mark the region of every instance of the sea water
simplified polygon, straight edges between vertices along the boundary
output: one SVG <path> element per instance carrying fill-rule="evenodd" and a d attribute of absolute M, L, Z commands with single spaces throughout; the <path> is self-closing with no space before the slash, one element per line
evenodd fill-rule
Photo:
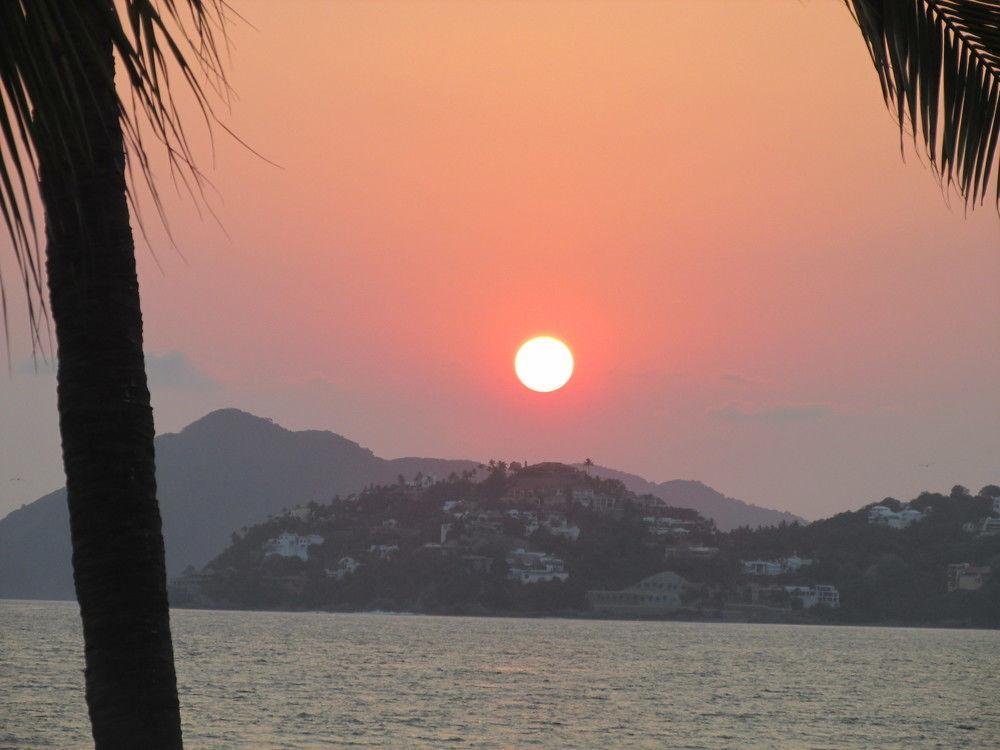
<path fill-rule="evenodd" d="M 173 610 L 172 621 L 186 747 L 201 748 L 1000 748 L 1000 632 L 991 631 L 391 615 Z M 91 745 L 84 700 L 80 627 L 75 603 L 0 601 L 0 748 L 67 748 Z"/>

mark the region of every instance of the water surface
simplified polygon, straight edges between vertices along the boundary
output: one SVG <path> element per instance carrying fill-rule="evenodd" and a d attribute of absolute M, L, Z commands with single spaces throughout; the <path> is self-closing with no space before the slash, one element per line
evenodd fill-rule
<path fill-rule="evenodd" d="M 982 631 L 534 619 L 454 618 L 376 614 L 276 613 L 175 610 L 172 614 L 186 747 L 200 748 L 1000 748 L 1000 632 Z M 75 603 L 0 601 L 0 748 L 87 747 L 90 743 L 82 690 L 82 649 Z"/>

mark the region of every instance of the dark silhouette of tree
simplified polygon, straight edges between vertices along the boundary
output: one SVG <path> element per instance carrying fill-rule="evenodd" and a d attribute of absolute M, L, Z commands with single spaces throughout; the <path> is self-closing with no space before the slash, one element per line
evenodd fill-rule
<path fill-rule="evenodd" d="M 212 116 L 203 85 L 224 86 L 214 37 L 225 22 L 220 0 L 151 3 L 139 0 L 0 2 L 0 211 L 13 244 L 19 285 L 26 293 L 34 351 L 47 350 L 47 327 L 54 323 L 57 362 L 58 406 L 72 539 L 74 577 L 84 634 L 86 695 L 95 743 L 98 748 L 176 748 L 182 744 L 166 589 L 161 521 L 156 496 L 152 417 L 142 349 L 142 322 L 129 211 L 135 185 L 125 175 L 145 179 L 159 208 L 143 137 L 164 143 L 176 177 L 197 191 L 200 183 L 170 92 L 168 72 L 191 89 L 207 116 Z M 43 254 L 32 203 L 36 188 L 44 209 L 45 245 Z M 115 87 L 115 61 L 122 75 L 123 95 Z M 50 317 L 43 302 L 46 276 Z"/>
<path fill-rule="evenodd" d="M 984 202 L 995 164 L 1000 118 L 997 95 L 1000 90 L 1000 3 L 995 0 L 845 0 L 860 28 L 877 71 L 885 100 L 898 118 L 902 138 L 908 126 L 915 141 L 921 139 L 930 162 L 945 184 L 958 190 L 968 207 Z M 997 194 L 1000 199 L 1000 181 Z"/>

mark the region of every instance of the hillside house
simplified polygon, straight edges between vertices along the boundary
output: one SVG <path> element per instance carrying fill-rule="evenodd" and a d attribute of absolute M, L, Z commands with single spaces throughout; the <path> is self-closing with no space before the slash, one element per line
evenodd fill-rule
<path fill-rule="evenodd" d="M 980 535 L 985 536 L 994 536 L 1000 534 L 1000 517 L 986 517 L 983 521 L 980 530 Z"/>
<path fill-rule="evenodd" d="M 347 556 L 340 559 L 334 567 L 330 568 L 325 568 L 324 572 L 326 576 L 337 580 L 341 580 L 346 576 L 355 572 L 361 567 L 361 563 L 351 557 Z"/>
<path fill-rule="evenodd" d="M 619 506 L 619 501 L 612 496 L 596 492 L 590 488 L 572 489 L 571 497 L 572 501 L 577 504 L 596 512 L 605 513 L 609 513 L 615 511 Z"/>
<path fill-rule="evenodd" d="M 523 525 L 525 536 L 529 536 L 535 532 L 539 527 L 538 516 L 537 512 L 516 509 L 512 509 L 505 512 L 506 516 Z"/>
<path fill-rule="evenodd" d="M 304 561 L 308 560 L 310 546 L 322 544 L 324 540 L 322 536 L 314 534 L 303 536 L 286 531 L 275 538 L 268 540 L 264 545 L 265 556 L 296 557 Z"/>
<path fill-rule="evenodd" d="M 669 545 L 664 548 L 664 559 L 697 560 L 708 560 L 717 556 L 720 548 L 701 545 L 678 544 L 680 545 Z"/>
<path fill-rule="evenodd" d="M 580 535 L 580 527 L 569 522 L 563 514 L 551 514 L 545 518 L 544 525 L 548 532 L 552 535 L 567 539 L 571 541 L 576 541 Z"/>
<path fill-rule="evenodd" d="M 763 576 L 774 576 L 781 575 L 784 571 L 780 562 L 776 561 L 754 560 L 745 561 L 741 560 L 741 571 L 744 575 Z"/>
<path fill-rule="evenodd" d="M 616 591 L 594 590 L 588 591 L 586 595 L 591 608 L 598 612 L 617 615 L 653 615 L 674 612 L 682 606 L 682 593 L 692 585 L 682 577 L 670 571 L 652 575 L 622 590 Z"/>
<path fill-rule="evenodd" d="M 815 560 L 794 555 L 789 557 L 775 560 L 761 560 L 741 561 L 741 571 L 744 575 L 765 576 L 773 576 L 798 573 L 803 567 L 811 566 Z"/>
<path fill-rule="evenodd" d="M 508 579 L 520 581 L 521 583 L 528 584 L 551 581 L 564 581 L 570 576 L 565 570 L 564 561 L 544 552 L 528 552 L 522 548 L 518 548 L 509 553 L 506 559 L 509 566 Z"/>
<path fill-rule="evenodd" d="M 969 563 L 949 564 L 947 571 L 947 588 L 948 592 L 959 591 L 972 591 L 979 590 L 990 577 L 992 572 L 990 566 L 976 566 Z"/>
<path fill-rule="evenodd" d="M 899 511 L 894 511 L 886 505 L 876 505 L 869 509 L 868 519 L 869 523 L 887 526 L 892 529 L 903 529 L 924 519 L 925 513 L 907 506 L 902 507 Z"/>
<path fill-rule="evenodd" d="M 835 587 L 828 585 L 815 585 L 811 586 L 785 586 L 784 589 L 791 599 L 798 599 L 801 603 L 803 609 L 809 609 L 819 605 L 831 608 L 839 608 L 840 604 L 839 592 Z"/>
<path fill-rule="evenodd" d="M 649 531 L 649 533 L 655 536 L 663 536 L 667 535 L 678 536 L 684 536 L 691 533 L 691 528 L 695 526 L 694 522 L 665 516 L 647 516 L 642 519 Z"/>
<path fill-rule="evenodd" d="M 796 555 L 794 555 L 789 557 L 781 559 L 780 562 L 785 572 L 790 573 L 795 573 L 802 569 L 800 568 L 811 566 L 815 560 L 807 558 L 802 558 Z"/>

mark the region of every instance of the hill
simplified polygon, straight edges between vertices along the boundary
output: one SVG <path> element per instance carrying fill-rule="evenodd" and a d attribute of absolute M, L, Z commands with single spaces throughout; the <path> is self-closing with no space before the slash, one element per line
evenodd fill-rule
<path fill-rule="evenodd" d="M 772 622 L 1000 627 L 1000 549 L 1000 487 L 989 485 L 976 496 L 957 486 L 950 496 L 926 493 L 906 504 L 890 499 L 813 523 L 718 531 L 712 522 L 690 509 L 671 507 L 652 495 L 636 495 L 615 479 L 601 479 L 564 464 L 511 465 L 493 462 L 483 482 L 460 476 L 431 484 L 397 483 L 276 516 L 233 537 L 230 547 L 201 571 L 192 569 L 171 583 L 171 600 L 178 606 L 255 609 L 382 610 L 446 614 L 612 616 Z"/>
<path fill-rule="evenodd" d="M 399 475 L 411 477 L 418 473 L 442 478 L 478 467 L 475 461 L 411 457 L 386 460 L 347 438 L 328 431 L 291 431 L 267 420 L 233 408 L 213 412 L 176 433 L 162 435 L 156 438 L 158 493 L 164 525 L 168 575 L 174 576 L 189 565 L 202 566 L 226 547 L 234 530 L 261 522 L 285 509 L 314 501 L 327 502 L 335 496 L 356 493 L 368 486 L 395 483 Z M 68 521 L 64 491 L 56 491 L 0 519 L 0 598 L 39 598 L 60 599 L 73 598 Z M 656 486 L 638 477 L 601 468 L 610 477 L 620 477 L 640 494 L 650 492 L 666 500 L 668 504 L 694 508 L 723 528 L 744 524 L 777 523 L 787 515 L 748 505 L 723 496 L 700 483 L 664 483 Z M 691 486 L 690 492 L 674 485 Z"/>
<path fill-rule="evenodd" d="M 691 480 L 672 480 L 659 483 L 653 483 L 639 476 L 596 465 L 588 466 L 577 464 L 577 468 L 599 477 L 619 480 L 631 491 L 639 495 L 651 494 L 664 500 L 668 505 L 694 509 L 704 516 L 713 520 L 720 531 L 729 531 L 740 527 L 777 526 L 783 522 L 787 523 L 804 522 L 802 518 L 788 512 L 769 509 L 726 496 L 699 481 Z"/>
<path fill-rule="evenodd" d="M 311 501 L 329 501 L 334 495 L 358 492 L 367 485 L 393 482 L 400 473 L 410 476 L 418 471 L 443 477 L 478 465 L 471 461 L 412 458 L 385 460 L 347 438 L 325 431 L 290 431 L 272 422 L 235 409 L 214 411 L 175 434 L 164 434 L 156 438 L 158 492 L 163 520 L 168 575 L 175 575 L 189 565 L 202 566 L 228 544 L 232 531 L 261 521 L 287 507 Z M 68 518 L 64 489 L 16 510 L 0 521 L 0 598 L 73 599 Z"/>

